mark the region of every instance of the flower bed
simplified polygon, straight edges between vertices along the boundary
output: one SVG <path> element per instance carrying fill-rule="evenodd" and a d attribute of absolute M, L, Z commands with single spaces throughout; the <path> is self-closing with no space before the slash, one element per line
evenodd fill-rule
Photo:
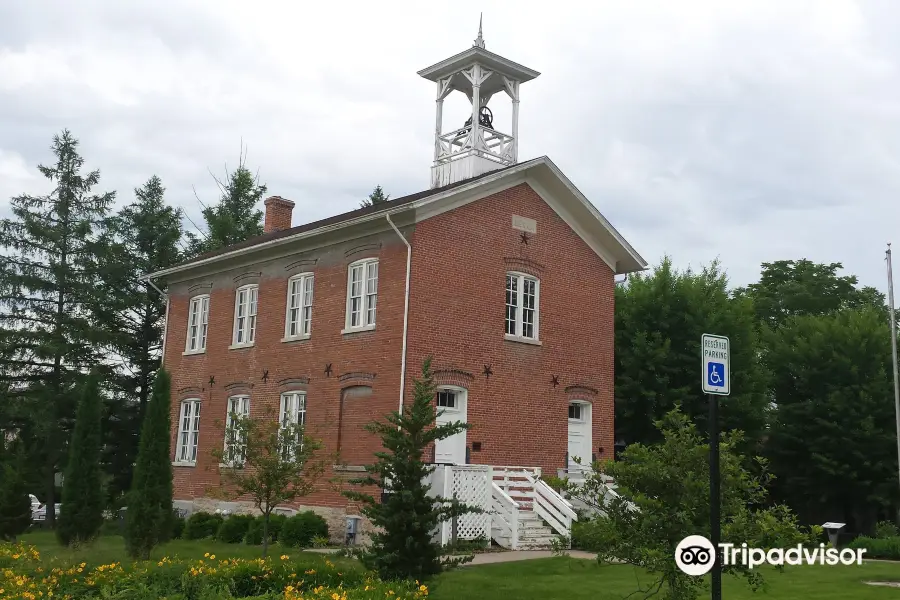
<path fill-rule="evenodd" d="M 67 565 L 43 564 L 36 548 L 19 545 L 0 544 L 0 600 L 57 598 L 70 599 L 112 597 L 122 600 L 145 600 L 172 597 L 181 600 L 206 600 L 214 598 L 257 598 L 295 600 L 318 598 L 333 600 L 361 600 L 389 598 L 414 599 L 427 597 L 427 588 L 411 582 L 385 583 L 357 568 L 339 567 L 326 558 L 314 557 L 292 558 L 286 555 L 269 559 L 230 559 L 208 554 L 199 560 L 183 560 L 165 557 L 161 560 L 127 564 L 117 563 L 90 565 L 85 562 Z"/>

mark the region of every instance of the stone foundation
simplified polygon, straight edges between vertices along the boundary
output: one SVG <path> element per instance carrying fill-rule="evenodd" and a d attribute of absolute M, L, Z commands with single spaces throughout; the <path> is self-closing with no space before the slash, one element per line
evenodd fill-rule
<path fill-rule="evenodd" d="M 356 541 L 356 545 L 368 545 L 370 538 L 370 534 L 374 529 L 370 521 L 364 516 L 354 513 L 348 513 L 344 508 L 299 505 L 295 507 L 277 507 L 272 514 L 284 514 L 288 516 L 310 510 L 323 517 L 328 525 L 330 542 L 341 545 L 345 544 L 346 520 L 347 514 L 354 514 L 361 517 Z M 184 512 L 188 516 L 195 512 L 205 512 L 209 513 L 224 512 L 231 514 L 243 514 L 260 515 L 260 511 L 250 502 L 229 502 L 208 498 L 197 498 L 190 500 L 173 500 L 173 507 Z"/>

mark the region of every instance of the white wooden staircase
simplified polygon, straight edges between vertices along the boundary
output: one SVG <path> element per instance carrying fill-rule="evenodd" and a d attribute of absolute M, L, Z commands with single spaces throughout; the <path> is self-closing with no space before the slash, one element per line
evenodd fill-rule
<path fill-rule="evenodd" d="M 572 504 L 540 479 L 541 469 L 537 467 L 511 467 L 480 465 L 440 465 L 434 471 L 430 482 L 432 494 L 448 498 L 454 497 L 464 503 L 484 509 L 484 513 L 463 515 L 455 522 L 444 522 L 435 533 L 444 545 L 455 539 L 492 539 L 502 547 L 509 549 L 550 549 L 554 540 L 561 536 L 570 540 L 572 523 L 578 518 Z"/>
<path fill-rule="evenodd" d="M 518 467 L 493 467 L 491 512 L 492 516 L 491 538 L 503 548 L 523 550 L 550 549 L 554 539 L 562 536 L 570 542 L 572 522 L 578 519 L 572 504 L 540 479 L 540 468 Z"/>

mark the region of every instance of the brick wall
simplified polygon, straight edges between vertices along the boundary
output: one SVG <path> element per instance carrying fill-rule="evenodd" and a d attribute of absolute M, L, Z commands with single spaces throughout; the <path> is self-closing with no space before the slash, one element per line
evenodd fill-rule
<path fill-rule="evenodd" d="M 196 466 L 174 466 L 175 498 L 184 500 L 208 496 L 210 488 L 219 486 L 218 465 L 210 451 L 222 448 L 228 396 L 234 393 L 249 393 L 252 416 L 279 409 L 281 392 L 297 388 L 307 392 L 307 433 L 323 441 L 329 464 L 337 446 L 342 389 L 362 385 L 371 385 L 372 393 L 365 403 L 355 398 L 356 409 L 345 410 L 341 444 L 346 459 L 358 460 L 374 451 L 361 426 L 374 414 L 384 414 L 398 407 L 406 249 L 392 231 L 377 244 L 366 244 L 364 239 L 349 245 L 367 248 L 345 257 L 346 246 L 322 252 L 291 256 L 172 285 L 165 362 L 172 375 L 172 452 L 175 456 L 180 400 L 199 397 L 202 402 L 198 457 Z M 379 256 L 379 279 L 376 330 L 343 335 L 348 264 L 357 259 Z M 316 273 L 310 339 L 283 343 L 288 276 L 297 270 Z M 236 287 L 257 280 L 259 284 L 258 317 L 255 347 L 231 350 Z M 190 296 L 206 292 L 210 293 L 209 328 L 206 353 L 184 356 L 189 300 Z M 302 504 L 345 507 L 347 501 L 323 481 L 320 491 L 302 500 Z M 284 267 L 298 262 L 305 263 L 291 272 Z M 262 273 L 249 279 L 245 273 Z M 330 377 L 325 371 L 331 365 Z"/>
<path fill-rule="evenodd" d="M 425 355 L 434 355 L 434 369 L 460 371 L 441 375 L 441 381 L 468 387 L 469 446 L 481 441 L 481 450 L 471 452 L 472 463 L 539 466 L 551 473 L 564 466 L 567 449 L 567 404 L 575 392 L 593 404 L 593 452 L 600 458 L 613 456 L 613 273 L 531 188 L 524 184 L 422 222 L 403 231 L 413 244 L 407 383 L 407 400 Z M 172 284 L 165 362 L 173 377 L 172 450 L 174 456 L 181 399 L 202 399 L 199 457 L 195 467 L 175 466 L 175 498 L 182 500 L 206 497 L 219 484 L 218 467 L 210 452 L 222 446 L 227 396 L 240 391 L 251 395 L 251 415 L 278 410 L 281 391 L 300 389 L 307 391 L 307 423 L 310 434 L 323 440 L 328 454 L 340 448 L 343 462 L 357 466 L 369 461 L 381 444 L 361 430 L 365 423 L 398 407 L 406 249 L 391 230 L 370 238 L 314 251 L 282 257 Z M 505 272 L 509 266 L 536 269 L 540 277 L 540 347 L 504 340 Z M 343 335 L 348 263 L 370 256 L 380 257 L 377 325 L 374 331 Z M 283 343 L 287 277 L 302 270 L 316 273 L 310 340 Z M 249 282 L 259 282 L 258 324 L 254 348 L 230 349 L 236 287 Z M 205 354 L 184 356 L 189 297 L 210 293 L 209 332 Z M 297 504 L 342 508 L 348 503 L 332 485 L 324 482 L 318 491 Z M 511 224 L 513 213 L 536 220 L 537 232 L 525 246 Z M 494 374 L 488 379 L 481 372 L 489 364 Z M 360 386 L 369 386 L 370 392 L 358 394 Z M 336 473 L 343 479 L 359 473 Z M 560 385 L 550 384 L 555 374 Z M 575 385 L 585 389 L 565 391 Z"/>
<path fill-rule="evenodd" d="M 575 397 L 591 402 L 593 408 L 592 451 L 598 459 L 613 457 L 614 273 L 529 186 L 523 184 L 419 223 L 414 234 L 410 304 L 408 377 L 418 376 L 424 356 L 433 354 L 433 369 L 458 370 L 473 375 L 471 384 L 457 383 L 468 387 L 468 446 L 481 441 L 481 451 L 471 451 L 471 463 L 542 467 L 549 475 L 565 465 L 568 448 L 568 402 Z M 505 273 L 509 270 L 533 269 L 540 279 L 539 346 L 505 340 Z M 536 232 L 523 244 L 520 232 L 512 227 L 512 214 L 536 220 Z M 494 372 L 489 378 L 483 374 L 485 364 Z M 590 388 L 566 392 L 572 385 Z M 560 383 L 555 387 L 551 384 L 554 374 Z"/>

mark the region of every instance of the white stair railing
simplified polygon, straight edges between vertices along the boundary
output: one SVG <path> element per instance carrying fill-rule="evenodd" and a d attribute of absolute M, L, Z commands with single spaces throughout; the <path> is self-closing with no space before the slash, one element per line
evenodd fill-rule
<path fill-rule="evenodd" d="M 572 523 L 579 518 L 571 503 L 565 499 L 552 488 L 542 480 L 533 478 L 529 476 L 528 480 L 533 486 L 534 491 L 533 500 L 533 509 L 536 514 L 550 525 L 559 535 L 571 537 Z"/>
<path fill-rule="evenodd" d="M 509 549 L 514 550 L 518 548 L 519 526 L 519 513 L 520 505 L 515 501 L 501 488 L 496 483 L 492 483 L 492 501 L 491 505 L 492 517 L 492 537 L 494 528 L 499 530 L 499 537 L 507 537 L 509 541 Z"/>

